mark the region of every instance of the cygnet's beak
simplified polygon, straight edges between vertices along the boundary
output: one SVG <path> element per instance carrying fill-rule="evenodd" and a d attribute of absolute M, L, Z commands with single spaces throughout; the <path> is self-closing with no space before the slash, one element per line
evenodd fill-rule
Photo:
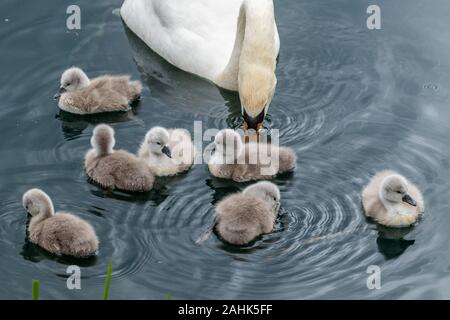
<path fill-rule="evenodd" d="M 244 115 L 243 113 L 244 123 L 244 130 L 253 129 L 257 131 L 263 127 L 263 123 L 265 116 L 265 112 L 263 109 L 256 117 L 252 117 L 248 115 L 245 109 L 244 110 Z"/>
<path fill-rule="evenodd" d="M 415 200 L 410 196 L 407 194 L 403 196 L 402 201 L 409 204 L 414 207 L 418 205 L 417 204 Z"/>
<path fill-rule="evenodd" d="M 170 158 L 172 158 L 170 149 L 166 146 L 164 146 L 161 151 L 162 151 L 162 153 L 166 155 Z"/>
<path fill-rule="evenodd" d="M 55 94 L 53 98 L 55 99 L 53 100 L 56 100 L 60 98 L 61 94 L 67 91 L 64 87 L 60 87 L 58 92 Z"/>

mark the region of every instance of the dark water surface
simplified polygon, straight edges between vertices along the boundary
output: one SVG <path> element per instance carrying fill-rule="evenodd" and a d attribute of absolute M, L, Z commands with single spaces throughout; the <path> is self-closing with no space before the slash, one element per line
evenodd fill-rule
<path fill-rule="evenodd" d="M 42 299 L 101 299 L 107 264 L 111 258 L 114 267 L 110 298 L 160 299 L 167 294 L 178 298 L 450 298 L 450 172 L 449 168 L 450 88 L 450 1 L 401 0 L 377 1 L 382 11 L 382 30 L 372 31 L 366 28 L 366 9 L 371 2 L 358 0 L 318 1 L 277 0 L 275 6 L 281 40 L 281 51 L 277 70 L 278 88 L 269 112 L 268 127 L 281 129 L 281 143 L 292 147 L 298 152 L 299 160 L 295 174 L 276 179 L 282 193 L 282 211 L 275 231 L 246 248 L 229 247 L 213 236 L 200 246 L 194 242 L 212 221 L 214 204 L 228 194 L 241 189 L 241 185 L 212 178 L 204 165 L 197 165 L 188 173 L 175 178 L 160 180 L 156 189 L 146 196 L 106 192 L 86 182 L 82 163 L 94 125 L 101 122 L 110 123 L 116 130 L 117 147 L 135 151 L 148 128 L 155 125 L 186 128 L 193 132 L 193 120 L 202 120 L 204 129 L 241 126 L 239 101 L 236 94 L 218 90 L 214 85 L 178 70 L 154 54 L 124 27 L 117 13 L 122 1 L 76 1 L 82 12 L 82 29 L 76 32 L 65 29 L 68 3 L 57 0 L 2 0 L 0 6 L 0 126 L 2 135 L 0 149 L 0 298 L 27 299 L 31 297 L 31 279 L 40 279 Z M 70 211 L 93 223 L 101 243 L 98 257 L 87 260 L 60 258 L 49 255 L 26 240 L 27 217 L 21 206 L 21 194 L 31 187 L 42 187 L 53 199 L 56 209 Z M 91 77 L 106 73 L 128 73 L 144 82 L 143 98 L 132 113 L 103 116 L 80 117 L 60 112 L 52 99 L 62 71 L 72 65 L 81 66 Z M 396 169 L 421 186 L 426 202 L 426 216 L 416 227 L 406 230 L 381 229 L 364 218 L 358 194 L 372 174 L 383 168 Z M 82 266 L 82 291 L 66 289 L 66 267 L 72 263 Z M 382 271 L 382 289 L 370 291 L 366 286 L 368 265 L 379 265 Z"/>

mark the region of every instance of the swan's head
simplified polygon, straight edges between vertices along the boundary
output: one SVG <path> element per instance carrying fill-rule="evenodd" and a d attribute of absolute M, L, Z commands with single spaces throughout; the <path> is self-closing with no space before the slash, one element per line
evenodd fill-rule
<path fill-rule="evenodd" d="M 407 180 L 403 177 L 399 175 L 391 175 L 387 177 L 383 181 L 380 192 L 380 196 L 385 200 L 395 203 L 401 203 L 403 202 L 413 206 L 417 206 L 416 202 L 408 193 L 408 184 Z"/>
<path fill-rule="evenodd" d="M 258 131 L 262 126 L 270 104 L 274 95 L 277 81 L 276 75 L 271 68 L 268 68 L 255 64 L 247 67 L 245 71 L 239 74 L 239 91 L 242 109 L 242 113 L 244 118 L 244 129 L 253 129 Z"/>
<path fill-rule="evenodd" d="M 60 86 L 59 91 L 54 97 L 55 99 L 59 98 L 62 93 L 67 92 L 71 92 L 79 90 L 87 87 L 90 83 L 88 76 L 84 72 L 84 71 L 77 67 L 73 67 L 66 70 L 62 75 L 60 81 Z"/>
<path fill-rule="evenodd" d="M 108 125 L 104 124 L 100 124 L 95 127 L 93 131 L 93 134 L 90 141 L 92 146 L 97 152 L 99 154 L 103 155 L 112 153 L 115 144 L 115 140 L 114 135 L 115 133 L 113 128 Z"/>
<path fill-rule="evenodd" d="M 52 214 L 54 210 L 53 208 L 53 204 L 49 196 L 43 191 L 39 189 L 35 188 L 29 190 L 23 195 L 22 200 L 22 204 L 25 209 L 30 215 L 35 216 L 44 211 L 50 210 Z"/>
<path fill-rule="evenodd" d="M 270 182 L 266 181 L 261 181 L 250 186 L 243 190 L 243 194 L 249 196 L 260 198 L 269 203 L 273 206 L 275 212 L 278 212 L 280 203 L 280 197 L 281 199 L 279 188 L 274 184 Z"/>
<path fill-rule="evenodd" d="M 148 131 L 145 137 L 145 143 L 147 144 L 150 151 L 158 155 L 165 155 L 170 158 L 172 157 L 170 148 L 167 146 L 170 140 L 170 136 L 168 131 L 162 127 L 154 127 Z"/>
<path fill-rule="evenodd" d="M 223 129 L 216 134 L 214 141 L 214 154 L 220 156 L 224 162 L 224 164 L 229 164 L 234 163 L 234 161 L 241 153 L 243 148 L 243 144 L 241 136 L 235 131 L 231 129 Z"/>

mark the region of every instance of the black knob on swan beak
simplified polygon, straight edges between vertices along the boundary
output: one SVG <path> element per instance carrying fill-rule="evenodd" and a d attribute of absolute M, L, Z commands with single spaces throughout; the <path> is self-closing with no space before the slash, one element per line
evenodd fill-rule
<path fill-rule="evenodd" d="M 264 119 L 265 118 L 265 114 L 264 110 L 259 113 L 256 117 L 252 117 L 248 115 L 245 109 L 244 110 L 244 115 L 243 113 L 244 123 L 244 129 L 248 130 L 249 129 L 253 129 L 257 131 L 262 128 Z"/>

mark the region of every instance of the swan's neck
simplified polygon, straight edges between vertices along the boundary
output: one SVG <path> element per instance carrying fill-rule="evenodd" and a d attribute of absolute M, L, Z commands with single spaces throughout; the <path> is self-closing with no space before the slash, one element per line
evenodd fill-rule
<path fill-rule="evenodd" d="M 52 202 L 50 198 L 46 197 L 47 198 L 44 198 L 41 204 L 39 209 L 39 213 L 34 217 L 33 216 L 34 223 L 37 223 L 45 220 L 50 217 L 54 215 L 54 207 Z"/>
<path fill-rule="evenodd" d="M 79 89 L 83 89 L 89 86 L 91 82 L 88 76 L 83 72 L 81 76 L 80 77 Z"/>
<path fill-rule="evenodd" d="M 273 0 L 244 0 L 241 6 L 239 14 L 235 42 L 229 63 L 219 78 L 218 83 L 224 88 L 236 91 L 239 91 L 239 76 L 250 68 L 263 68 L 270 72 L 274 73 L 276 62 L 275 33 L 275 24 Z"/>

